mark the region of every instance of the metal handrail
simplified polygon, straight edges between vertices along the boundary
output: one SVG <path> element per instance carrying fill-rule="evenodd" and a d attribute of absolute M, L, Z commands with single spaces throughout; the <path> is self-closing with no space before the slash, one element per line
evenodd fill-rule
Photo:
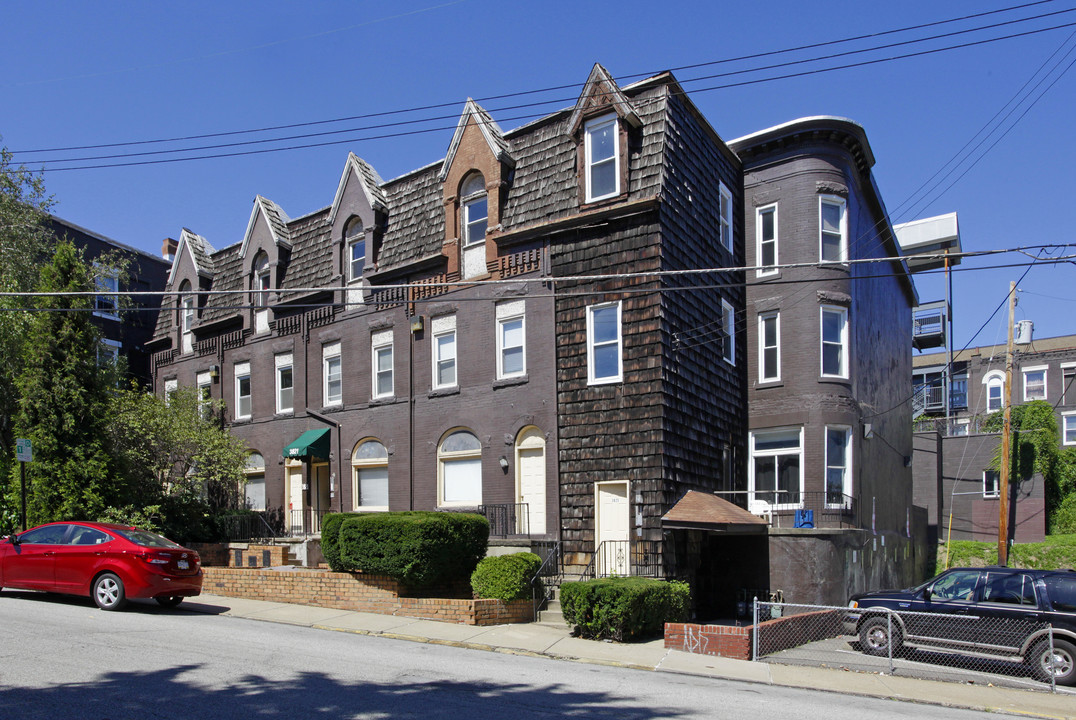
<path fill-rule="evenodd" d="M 560 540 L 554 541 L 551 549 L 531 579 L 533 617 L 536 622 L 538 615 L 539 605 L 550 599 L 551 588 L 560 585 L 563 580 L 563 567 Z M 543 589 L 541 603 L 538 599 L 538 591 L 540 583 Z M 546 584 L 542 582 L 544 578 L 552 578 L 556 581 Z M 554 568 L 554 572 L 549 572 L 550 567 Z"/>

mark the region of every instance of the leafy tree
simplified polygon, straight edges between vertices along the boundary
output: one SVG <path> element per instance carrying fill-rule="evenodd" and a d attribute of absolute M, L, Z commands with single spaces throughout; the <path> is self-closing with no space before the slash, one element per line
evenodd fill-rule
<path fill-rule="evenodd" d="M 111 410 L 111 441 L 120 469 L 138 500 L 130 506 L 114 509 L 111 517 L 122 517 L 145 524 L 148 519 L 168 536 L 190 540 L 208 539 L 214 534 L 213 517 L 224 511 L 243 507 L 244 464 L 248 450 L 243 442 L 223 429 L 219 419 L 224 407 L 220 401 L 202 399 L 194 387 L 180 388 L 163 398 L 133 388 L 114 392 Z"/>
<path fill-rule="evenodd" d="M 92 293 L 96 284 L 79 250 L 66 240 L 58 243 L 51 261 L 41 269 L 40 292 L 27 327 L 21 367 L 17 380 L 18 404 L 14 427 L 19 436 L 32 440 L 35 460 L 27 466 L 27 521 L 29 525 L 60 519 L 95 519 L 107 506 L 123 504 L 127 500 L 126 484 L 114 474 L 106 427 L 115 375 L 97 361 L 100 336 L 91 319 L 92 295 L 78 295 L 74 293 Z M 9 475 L 8 507 L 15 507 L 19 493 L 19 472 L 13 468 Z"/>
<path fill-rule="evenodd" d="M 12 166 L 11 153 L 5 148 L 0 148 L 0 292 L 30 292 L 36 288 L 38 280 L 38 259 L 46 256 L 54 240 L 45 221 L 53 200 L 46 195 L 42 177 L 27 171 L 24 166 Z M 25 300 L 18 297 L 0 296 L 0 377 L 0 477 L 6 476 L 14 455 L 14 419 L 17 409 L 16 381 L 25 342 L 29 334 L 31 313 L 11 311 L 25 306 Z"/>
<path fill-rule="evenodd" d="M 1053 531 L 1056 516 L 1065 501 L 1076 489 L 1076 454 L 1070 449 L 1061 450 L 1057 420 L 1053 408 L 1048 402 L 1038 400 L 1011 407 L 1010 476 L 1011 480 L 1027 480 L 1037 473 L 1043 476 L 1048 527 Z M 999 411 L 988 417 L 982 427 L 986 432 L 1001 432 L 1003 428 L 1003 412 Z M 999 443 L 991 465 L 996 471 L 1002 467 L 1001 447 Z"/>

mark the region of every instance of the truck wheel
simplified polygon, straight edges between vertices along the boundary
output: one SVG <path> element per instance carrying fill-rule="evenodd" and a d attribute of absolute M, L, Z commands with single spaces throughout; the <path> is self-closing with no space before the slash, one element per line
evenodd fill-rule
<path fill-rule="evenodd" d="M 901 632 L 895 620 L 891 621 L 882 615 L 866 619 L 861 626 L 859 633 L 861 648 L 866 654 L 880 656 L 889 656 L 892 644 L 892 655 L 896 655 L 902 644 Z M 890 637 L 890 626 L 892 626 L 892 637 Z"/>
<path fill-rule="evenodd" d="M 1069 642 L 1055 637 L 1053 644 L 1053 654 L 1050 653 L 1050 644 L 1048 639 L 1040 640 L 1033 648 L 1030 655 L 1030 663 L 1036 678 L 1043 682 L 1050 682 L 1051 673 L 1057 684 L 1069 686 L 1076 684 L 1076 646 Z"/>

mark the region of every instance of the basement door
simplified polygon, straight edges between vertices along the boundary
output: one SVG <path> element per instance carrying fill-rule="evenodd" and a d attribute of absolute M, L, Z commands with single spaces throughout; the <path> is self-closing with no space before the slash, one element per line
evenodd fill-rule
<path fill-rule="evenodd" d="M 528 523 L 516 529 L 521 534 L 544 535 L 546 531 L 546 484 L 545 461 L 545 443 L 541 432 L 536 428 L 530 428 L 521 435 L 517 445 L 517 486 L 518 502 L 527 504 Z"/>
<path fill-rule="evenodd" d="M 619 575 L 630 575 L 630 552 L 628 483 L 623 482 L 596 483 L 596 551 L 598 555 L 595 562 L 595 569 L 598 576 Z"/>

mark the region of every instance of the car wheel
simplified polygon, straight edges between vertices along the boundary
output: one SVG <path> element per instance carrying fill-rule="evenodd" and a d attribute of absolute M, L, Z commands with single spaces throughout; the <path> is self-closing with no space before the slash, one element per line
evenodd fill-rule
<path fill-rule="evenodd" d="M 1032 668 L 1036 678 L 1044 682 L 1049 682 L 1052 674 L 1057 684 L 1070 686 L 1076 684 L 1076 647 L 1071 642 L 1055 638 L 1053 644 L 1053 654 L 1050 653 L 1050 644 L 1048 639 L 1041 640 L 1033 647 L 1030 657 Z"/>
<path fill-rule="evenodd" d="M 178 606 L 182 602 L 184 598 L 180 596 L 171 596 L 167 597 L 159 597 L 155 598 L 156 601 L 160 606 L 169 608 Z"/>
<path fill-rule="evenodd" d="M 95 580 L 92 591 L 93 598 L 97 606 L 103 610 L 118 610 L 126 605 L 126 597 L 122 580 L 116 575 L 112 573 L 104 573 Z"/>
<path fill-rule="evenodd" d="M 862 650 L 867 654 L 881 656 L 886 656 L 890 654 L 890 645 L 892 645 L 892 654 L 896 655 L 901 646 L 901 632 L 895 619 L 891 621 L 883 616 L 877 616 L 864 621 L 860 628 L 859 636 Z M 892 637 L 890 637 L 890 626 L 892 626 Z"/>

